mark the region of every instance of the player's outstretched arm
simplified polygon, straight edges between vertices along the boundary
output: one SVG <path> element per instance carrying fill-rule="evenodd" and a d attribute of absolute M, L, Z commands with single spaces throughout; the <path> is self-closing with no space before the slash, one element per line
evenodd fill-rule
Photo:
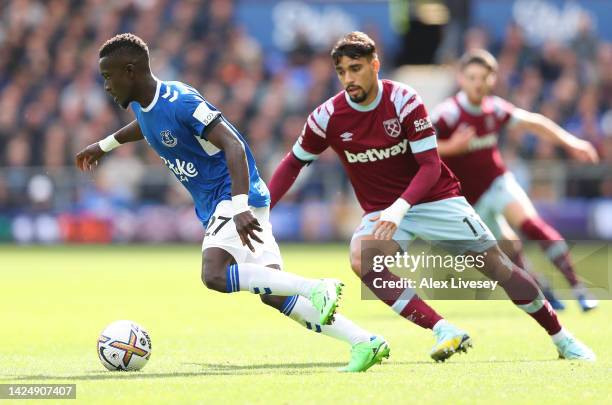
<path fill-rule="evenodd" d="M 91 170 L 96 166 L 103 155 L 120 145 L 129 142 L 137 141 L 144 138 L 136 119 L 113 134 L 110 135 L 104 139 L 88 146 L 76 154 L 76 164 L 79 169 L 83 171 Z"/>
<path fill-rule="evenodd" d="M 239 235 L 243 244 L 247 246 L 251 251 L 255 251 L 251 239 L 262 244 L 263 242 L 256 232 L 262 232 L 261 226 L 251 211 L 248 204 L 249 184 L 249 170 L 244 146 L 242 142 L 234 132 L 219 118 L 220 121 L 206 132 L 206 138 L 217 147 L 224 151 L 226 161 L 231 179 L 231 189 L 234 212 L 233 218 Z"/>
<path fill-rule="evenodd" d="M 540 114 L 529 112 L 521 109 L 515 116 L 517 120 L 516 128 L 533 133 L 539 137 L 547 140 L 565 148 L 566 151 L 575 159 L 582 162 L 591 163 L 597 163 L 599 160 L 597 152 L 591 143 L 576 137 L 568 132 L 548 118 Z"/>
<path fill-rule="evenodd" d="M 279 165 L 275 170 L 269 182 L 269 187 L 271 198 L 271 208 L 273 208 L 279 200 L 283 197 L 293 184 L 297 178 L 301 170 L 307 163 L 300 160 L 290 151 L 283 159 Z"/>

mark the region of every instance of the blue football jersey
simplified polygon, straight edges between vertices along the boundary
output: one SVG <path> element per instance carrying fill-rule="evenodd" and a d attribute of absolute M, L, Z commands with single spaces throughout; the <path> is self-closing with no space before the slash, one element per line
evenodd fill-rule
<path fill-rule="evenodd" d="M 224 152 L 208 141 L 202 134 L 205 128 L 216 119 L 224 119 L 216 108 L 205 100 L 199 92 L 190 86 L 177 81 L 158 81 L 155 96 L 150 105 L 144 107 L 135 101 L 130 104 L 147 142 L 157 153 L 165 164 L 189 192 L 193 198 L 197 216 L 204 225 L 208 222 L 219 202 L 231 199 L 231 181 Z M 244 144 L 250 176 L 249 205 L 256 207 L 262 207 L 270 204 L 269 190 L 260 176 L 251 150 L 242 136 L 229 122 L 224 121 Z"/>

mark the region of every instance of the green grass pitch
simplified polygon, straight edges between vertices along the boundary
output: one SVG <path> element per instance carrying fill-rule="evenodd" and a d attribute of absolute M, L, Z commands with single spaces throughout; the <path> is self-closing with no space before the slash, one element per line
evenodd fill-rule
<path fill-rule="evenodd" d="M 441 301 L 429 302 L 446 318 L 469 331 L 476 346 L 466 355 L 457 355 L 444 364 L 434 364 L 427 355 L 433 341 L 432 332 L 421 329 L 395 315 L 381 302 L 361 300 L 359 283 L 348 267 L 348 246 L 283 245 L 286 270 L 315 277 L 339 277 L 347 283 L 340 311 L 366 328 L 384 335 L 392 347 L 390 360 L 362 374 L 339 374 L 334 370 L 348 361 L 349 345 L 308 331 L 274 310 L 259 304 L 259 298 L 247 293 L 225 295 L 206 290 L 200 280 L 200 255 L 198 246 L 138 247 L 0 247 L 0 383 L 77 383 L 77 403 L 266 403 L 330 403 L 334 404 L 459 403 L 603 403 L 612 396 L 612 303 L 605 302 L 594 312 L 582 315 L 573 301 L 560 316 L 564 324 L 597 352 L 598 362 L 590 364 L 557 360 L 554 346 L 536 323 L 507 301 Z M 96 339 L 106 324 L 118 319 L 131 319 L 143 325 L 152 336 L 153 352 L 150 362 L 140 373 L 106 372 L 96 356 Z M 609 267 L 602 257 L 602 272 Z"/>

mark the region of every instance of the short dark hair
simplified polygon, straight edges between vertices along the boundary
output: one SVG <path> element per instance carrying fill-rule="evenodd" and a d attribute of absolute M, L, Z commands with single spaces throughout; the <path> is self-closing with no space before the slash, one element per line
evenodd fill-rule
<path fill-rule="evenodd" d="M 461 70 L 464 70 L 468 65 L 473 64 L 478 64 L 488 69 L 493 73 L 496 73 L 498 69 L 498 64 L 495 58 L 492 54 L 487 51 L 483 49 L 475 49 L 467 52 L 462 56 L 459 62 Z"/>
<path fill-rule="evenodd" d="M 374 41 L 365 33 L 358 31 L 354 31 L 347 34 L 336 43 L 331 52 L 331 56 L 335 64 L 337 64 L 342 56 L 346 56 L 353 59 L 357 59 L 361 57 L 365 57 L 369 59 L 376 56 L 376 46 Z"/>
<path fill-rule="evenodd" d="M 119 34 L 106 41 L 99 50 L 99 59 L 110 55 L 116 52 L 122 51 L 126 51 L 134 55 L 144 57 L 147 61 L 149 57 L 149 52 L 147 44 L 139 37 L 131 33 L 122 33 L 124 34 Z"/>

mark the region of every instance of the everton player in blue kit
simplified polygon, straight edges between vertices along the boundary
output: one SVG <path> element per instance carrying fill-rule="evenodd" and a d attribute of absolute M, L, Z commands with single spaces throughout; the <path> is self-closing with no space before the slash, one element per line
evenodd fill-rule
<path fill-rule="evenodd" d="M 252 154 L 245 140 L 214 106 L 207 102 L 197 90 L 179 81 L 159 81 L 150 70 L 148 46 L 140 38 L 132 34 L 120 34 L 107 41 L 101 48 L 99 54 L 99 66 L 105 89 L 123 109 L 130 107 L 136 117 L 134 121 L 99 142 L 92 144 L 77 154 L 76 163 L 81 170 L 91 170 L 106 153 L 124 143 L 145 139 L 194 199 L 196 214 L 206 229 L 202 247 L 202 280 L 208 288 L 225 293 L 244 291 L 260 294 L 263 302 L 275 308 L 310 329 L 346 341 L 352 345 L 351 362 L 342 371 L 364 371 L 389 355 L 389 347 L 383 338 L 366 331 L 335 312 L 343 284 L 333 279 L 311 279 L 280 271 L 282 261 L 269 221 L 269 192 L 259 174 Z"/>

